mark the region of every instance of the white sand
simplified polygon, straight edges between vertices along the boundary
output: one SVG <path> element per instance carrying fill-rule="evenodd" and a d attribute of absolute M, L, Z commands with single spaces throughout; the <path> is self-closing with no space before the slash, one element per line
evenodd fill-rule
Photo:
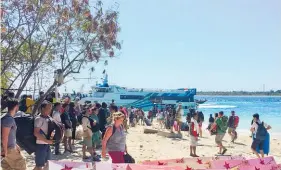
<path fill-rule="evenodd" d="M 155 134 L 143 134 L 143 126 L 138 126 L 133 128 L 130 128 L 127 136 L 127 140 L 128 152 L 135 158 L 137 162 L 145 160 L 166 159 L 176 158 L 189 157 L 189 138 L 186 134 L 186 132 L 183 132 L 183 139 L 174 139 L 162 137 Z M 255 158 L 255 155 L 251 153 L 250 147 L 252 139 L 249 136 L 250 133 L 239 134 L 238 139 L 235 144 L 230 143 L 230 137 L 226 134 L 224 140 L 224 144 L 228 150 L 226 154 L 237 155 L 241 155 L 248 158 Z M 214 136 L 210 136 L 205 130 L 202 138 L 200 138 L 199 144 L 202 144 L 197 147 L 197 155 L 202 156 L 214 156 L 218 152 L 218 148 L 215 143 Z M 271 144 L 270 155 L 274 156 L 276 161 L 281 164 L 281 152 L 280 137 L 272 135 L 271 138 Z M 52 158 L 58 160 L 67 160 L 82 161 L 81 156 L 82 152 L 81 150 L 81 146 L 77 140 L 76 149 L 77 153 L 72 154 L 68 153 L 60 156 L 53 155 Z M 34 155 L 29 155 L 23 152 L 27 159 L 28 170 L 34 167 Z"/>

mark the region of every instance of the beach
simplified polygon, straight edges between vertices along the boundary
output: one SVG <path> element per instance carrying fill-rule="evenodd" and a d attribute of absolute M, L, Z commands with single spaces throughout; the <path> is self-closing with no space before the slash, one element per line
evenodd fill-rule
<path fill-rule="evenodd" d="M 135 158 L 136 162 L 140 162 L 146 160 L 158 160 L 178 158 L 189 157 L 189 150 L 190 138 L 188 137 L 186 132 L 182 132 L 183 139 L 175 139 L 163 137 L 156 134 L 143 134 L 144 128 L 149 128 L 144 126 L 137 125 L 136 127 L 132 127 L 128 130 L 127 139 L 128 152 Z M 227 151 L 226 155 L 231 155 L 236 156 L 241 155 L 247 158 L 256 158 L 256 156 L 251 152 L 250 147 L 252 139 L 249 136 L 250 133 L 244 132 L 238 134 L 238 138 L 235 144 L 230 142 L 230 137 L 226 134 L 223 144 L 227 147 L 228 151 Z M 215 136 L 210 136 L 208 132 L 204 130 L 203 137 L 199 139 L 197 150 L 197 155 L 206 157 L 215 156 L 218 151 L 214 140 Z M 60 156 L 52 155 L 52 159 L 59 160 L 78 161 L 82 161 L 81 156 L 82 153 L 80 141 L 77 141 L 75 145 L 77 153 L 66 153 Z M 276 135 L 271 135 L 270 156 L 274 156 L 277 163 L 281 163 L 281 156 L 280 147 L 281 149 L 280 141 L 281 137 Z M 27 159 L 27 163 L 28 169 L 34 168 L 34 155 L 29 155 L 23 151 L 24 154 Z M 155 124 L 154 127 L 148 127 L 150 128 L 157 128 Z M 61 145 L 61 149 L 63 148 Z"/>

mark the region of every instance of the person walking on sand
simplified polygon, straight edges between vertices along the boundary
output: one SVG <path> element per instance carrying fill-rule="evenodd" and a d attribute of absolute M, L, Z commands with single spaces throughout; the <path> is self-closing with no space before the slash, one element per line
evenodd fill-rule
<path fill-rule="evenodd" d="M 1 145 L 2 143 L 1 152 L 2 159 L 1 162 L 1 166 L 3 170 L 26 170 L 26 161 L 20 150 L 19 146 L 16 143 L 16 136 L 17 126 L 14 117 L 16 113 L 19 109 L 19 103 L 16 99 L 10 98 L 6 101 L 6 105 L 8 108 L 8 112 L 2 117 L 1 118 L 1 133 L 2 131 L 1 138 Z"/>
<path fill-rule="evenodd" d="M 218 117 L 215 121 L 215 122 L 211 128 L 210 131 L 212 131 L 216 126 L 217 130 L 215 140 L 216 144 L 219 146 L 219 150 L 218 154 L 220 154 L 224 155 L 226 153 L 227 149 L 223 146 L 222 141 L 225 135 L 227 128 L 228 118 L 225 116 L 224 115 L 223 111 L 220 111 L 218 115 Z"/>
<path fill-rule="evenodd" d="M 114 123 L 107 127 L 107 129 L 102 142 L 102 158 L 106 158 L 106 151 L 107 149 L 108 153 L 112 160 L 112 163 L 125 163 L 124 156 L 125 153 L 127 153 L 126 140 L 126 134 L 123 126 L 124 114 L 120 112 L 117 112 L 112 114 L 113 119 Z"/>
<path fill-rule="evenodd" d="M 198 114 L 194 113 L 193 114 L 191 119 L 190 128 L 190 156 L 195 157 L 199 157 L 196 153 L 196 148 L 199 134 L 198 136 L 199 131 L 200 133 L 199 125 L 197 121 L 198 121 Z"/>
<path fill-rule="evenodd" d="M 235 111 L 231 111 L 231 115 L 228 120 L 228 133 L 231 137 L 231 142 L 234 142 L 235 139 L 237 139 L 236 125 L 235 122 L 236 117 L 235 115 Z"/>
<path fill-rule="evenodd" d="M 175 115 L 176 119 L 176 120 L 178 128 L 178 134 L 181 134 L 181 128 L 182 120 L 183 112 L 182 105 L 180 102 L 176 111 L 176 117 Z"/>
<path fill-rule="evenodd" d="M 259 113 L 258 115 L 257 113 L 253 115 L 253 121 L 250 131 L 251 129 L 251 131 L 253 135 L 253 141 L 251 147 L 251 148 L 255 155 L 256 154 L 259 159 L 260 157 L 260 156 L 256 150 L 257 150 L 257 147 L 259 147 L 261 156 L 263 159 L 264 155 L 263 146 L 269 129 L 271 129 L 271 126 L 265 123 L 260 121 L 259 117 Z"/>

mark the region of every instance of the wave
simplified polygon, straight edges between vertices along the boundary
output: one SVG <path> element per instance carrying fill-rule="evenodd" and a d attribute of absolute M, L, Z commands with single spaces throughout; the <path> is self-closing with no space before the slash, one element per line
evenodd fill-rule
<path fill-rule="evenodd" d="M 230 108 L 237 108 L 237 106 L 229 105 L 216 105 L 206 104 L 202 104 L 198 106 L 200 107 L 198 108 L 202 108 L 200 109 L 204 108 L 208 109 L 208 108 L 212 109 L 221 108 L 225 109 Z"/>

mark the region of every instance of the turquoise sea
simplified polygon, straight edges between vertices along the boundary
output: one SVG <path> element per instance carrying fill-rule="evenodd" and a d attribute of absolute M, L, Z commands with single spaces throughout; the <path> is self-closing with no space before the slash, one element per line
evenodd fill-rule
<path fill-rule="evenodd" d="M 204 112 L 205 118 L 205 122 L 208 123 L 209 114 L 213 114 L 223 110 L 228 117 L 233 109 L 240 118 L 240 122 L 239 124 L 238 131 L 248 131 L 250 127 L 253 113 L 260 113 L 260 119 L 266 123 L 272 126 L 271 133 L 281 134 L 281 97 L 267 97 L 269 96 L 264 97 L 256 96 L 252 97 L 246 96 L 196 96 L 196 99 L 205 99 L 209 100 L 206 103 L 199 105 L 199 110 Z"/>

